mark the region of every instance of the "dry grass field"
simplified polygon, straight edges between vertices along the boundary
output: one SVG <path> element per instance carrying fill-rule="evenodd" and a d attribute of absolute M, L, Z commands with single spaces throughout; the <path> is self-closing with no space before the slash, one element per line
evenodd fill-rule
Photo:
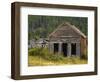
<path fill-rule="evenodd" d="M 72 64 L 87 64 L 87 59 L 83 59 L 78 57 L 65 57 L 61 54 L 57 54 L 59 53 L 55 54 L 51 53 L 47 50 L 49 49 L 36 48 L 32 48 L 34 49 L 30 49 L 28 53 L 28 66 L 43 66 L 58 65 L 62 65 L 69 64 L 67 65 Z"/>

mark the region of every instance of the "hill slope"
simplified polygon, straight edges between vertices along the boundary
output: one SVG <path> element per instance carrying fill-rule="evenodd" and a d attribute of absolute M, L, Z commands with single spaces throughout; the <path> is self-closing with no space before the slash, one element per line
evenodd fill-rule
<path fill-rule="evenodd" d="M 68 17 L 54 16 L 42 16 L 32 15 L 28 15 L 28 39 L 30 40 L 34 38 L 34 39 L 45 38 L 53 31 L 59 26 L 57 25 L 61 25 L 60 24 L 67 21 L 68 22 L 69 22 L 74 25 L 79 29 L 86 35 L 87 35 L 87 18 L 83 17 L 85 18 L 81 17 Z"/>

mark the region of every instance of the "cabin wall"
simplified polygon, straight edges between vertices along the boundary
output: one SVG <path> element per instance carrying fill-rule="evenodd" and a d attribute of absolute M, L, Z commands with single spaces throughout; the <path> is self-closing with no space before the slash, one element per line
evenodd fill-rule
<path fill-rule="evenodd" d="M 63 43 L 66 43 L 67 45 L 67 56 L 72 56 L 71 52 L 72 48 L 71 46 L 73 43 L 76 44 L 76 56 L 79 56 L 80 58 L 80 37 L 68 37 L 64 38 L 60 37 L 61 38 L 55 37 L 56 38 L 52 37 L 53 38 L 49 38 L 49 50 L 52 52 L 54 52 L 54 44 L 56 43 L 60 45 L 58 46 L 59 48 L 58 52 L 61 53 L 62 53 L 61 49 L 62 51 L 62 47 Z"/>
<path fill-rule="evenodd" d="M 82 37 L 81 38 L 81 56 L 84 55 L 88 54 L 87 53 L 87 39 L 86 39 Z"/>

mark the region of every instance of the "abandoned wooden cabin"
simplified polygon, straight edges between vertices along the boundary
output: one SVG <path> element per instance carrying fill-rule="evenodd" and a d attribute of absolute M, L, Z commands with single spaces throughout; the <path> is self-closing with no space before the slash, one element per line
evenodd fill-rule
<path fill-rule="evenodd" d="M 69 24 L 71 23 L 66 22 L 62 24 L 57 27 L 57 29 L 56 29 L 50 34 L 48 38 L 49 38 L 49 44 L 48 42 L 49 50 L 55 53 L 61 53 L 65 56 L 77 56 L 82 57 L 80 56 L 84 54 L 84 51 L 87 47 L 86 36 L 77 28 L 73 25 Z"/>

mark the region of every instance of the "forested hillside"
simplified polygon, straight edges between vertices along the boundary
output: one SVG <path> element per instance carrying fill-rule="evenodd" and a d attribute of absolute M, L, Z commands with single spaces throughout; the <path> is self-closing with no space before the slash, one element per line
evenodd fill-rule
<path fill-rule="evenodd" d="M 34 39 L 45 38 L 53 31 L 56 29 L 54 28 L 57 28 L 60 24 L 64 22 L 68 22 L 74 25 L 79 29 L 86 35 L 87 35 L 87 18 L 83 17 L 85 18 L 81 17 L 68 17 L 54 16 L 42 16 L 32 15 L 28 15 L 28 39 L 30 40 L 34 38 Z"/>

